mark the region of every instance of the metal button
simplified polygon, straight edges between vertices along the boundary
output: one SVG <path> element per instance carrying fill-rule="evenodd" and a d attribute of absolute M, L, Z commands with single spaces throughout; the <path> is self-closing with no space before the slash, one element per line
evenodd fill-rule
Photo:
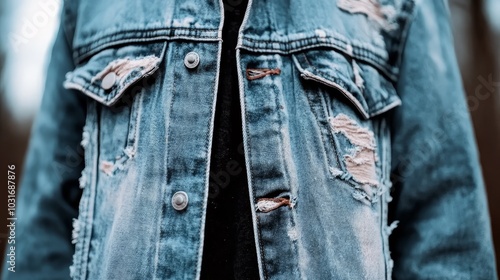
<path fill-rule="evenodd" d="M 113 72 L 109 72 L 111 73 L 106 74 L 106 76 L 102 79 L 101 86 L 104 90 L 108 90 L 112 88 L 115 84 L 117 79 L 117 75 Z"/>
<path fill-rule="evenodd" d="M 188 203 L 188 197 L 187 193 L 182 191 L 177 191 L 172 197 L 172 205 L 174 209 L 179 211 L 183 210 L 187 207 Z"/>
<path fill-rule="evenodd" d="M 185 57 L 184 62 L 185 66 L 190 69 L 196 68 L 199 65 L 200 59 L 199 55 L 195 52 L 189 52 Z"/>

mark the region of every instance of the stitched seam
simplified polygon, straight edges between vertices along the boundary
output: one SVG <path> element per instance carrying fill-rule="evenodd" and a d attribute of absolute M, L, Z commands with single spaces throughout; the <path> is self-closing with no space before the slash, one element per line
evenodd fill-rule
<path fill-rule="evenodd" d="M 292 89 L 292 93 L 296 94 L 296 89 L 295 87 L 296 83 L 292 80 L 299 79 L 300 79 L 300 75 L 298 75 L 293 59 L 290 57 L 286 62 L 289 66 L 291 69 L 292 84 L 291 82 Z M 297 227 L 297 222 L 296 217 L 293 212 L 291 212 L 291 217 L 292 227 Z M 301 278 L 302 280 L 302 272 L 301 267 L 297 262 L 297 265 L 296 270 L 300 280 Z M 298 241 L 296 241 L 294 247 L 295 255 L 299 257 L 299 254 Z M 290 199 L 292 199 L 293 192 L 292 187 L 290 190 L 291 194 Z M 298 190 L 297 188 L 296 192 L 297 200 L 298 198 Z M 290 209 L 292 210 L 290 211 L 295 211 L 295 209 Z"/>
<path fill-rule="evenodd" d="M 326 41 L 324 42 L 319 42 L 311 45 L 327 43 L 335 45 L 341 51 L 346 54 L 351 55 L 338 44 L 340 43 L 332 42 L 327 42 L 330 40 L 334 40 L 339 42 L 345 45 L 350 45 L 353 47 L 353 51 L 362 51 L 366 52 L 371 56 L 377 57 L 377 58 L 381 59 L 380 56 L 368 48 L 360 44 L 355 43 L 345 40 L 341 38 L 335 37 L 329 36 L 331 37 L 325 38 L 310 37 L 304 38 L 291 40 L 281 41 L 265 40 L 255 39 L 247 37 L 244 37 L 243 40 L 246 40 L 255 44 L 273 44 L 288 45 L 299 42 L 306 41 L 315 40 Z M 289 52 L 290 52 L 290 48 L 287 48 Z"/>
<path fill-rule="evenodd" d="M 78 64 L 85 59 L 104 49 L 115 46 L 120 45 L 127 43 L 139 44 L 160 42 L 164 40 L 181 40 L 183 39 L 197 41 L 196 39 L 210 39 L 214 41 L 220 40 L 219 38 L 211 36 L 201 36 L 179 35 L 159 35 L 147 37 L 148 36 L 136 36 L 128 38 L 124 38 L 118 39 L 116 35 L 109 38 L 105 37 L 97 40 L 91 43 L 77 47 L 75 47 L 75 51 L 73 52 L 74 60 Z"/>
<path fill-rule="evenodd" d="M 386 273 L 386 279 L 390 279 L 391 274 L 390 261 L 391 261 L 389 243 L 389 236 L 387 232 L 388 212 L 388 201 L 387 196 L 390 190 L 386 189 L 382 196 L 380 203 L 381 212 L 380 219 L 380 228 L 382 236 L 383 247 L 385 267 Z M 386 175 L 390 168 L 390 163 L 387 159 L 391 157 L 387 154 L 390 153 L 390 143 L 387 143 L 387 141 L 380 141 L 379 145 L 380 149 L 379 155 L 380 177 L 381 184 L 384 188 L 389 185 L 385 182 L 387 181 Z M 378 122 L 378 126 L 376 127 L 377 135 L 379 135 L 379 139 L 384 138 L 386 129 L 386 120 L 381 118 Z"/>
<path fill-rule="evenodd" d="M 269 278 L 266 266 L 265 257 L 262 239 L 260 219 L 258 215 L 256 215 L 257 230 L 258 234 L 259 243 L 259 247 L 262 263 L 261 261 L 264 278 L 268 280 Z M 248 163 L 251 164 L 252 154 L 251 142 L 251 138 L 248 130 L 249 126 L 247 122 L 245 132 L 247 140 L 247 153 L 249 158 Z M 248 169 L 250 170 L 250 179 L 253 184 L 255 178 L 253 169 L 249 165 Z M 256 202 L 256 193 L 255 188 L 252 187 L 253 198 L 254 198 L 253 204 L 257 203 Z M 245 105 L 245 108 L 247 108 L 247 99 L 243 95 L 243 101 Z M 245 119 L 248 120 L 248 110 L 245 110 Z"/>
<path fill-rule="evenodd" d="M 282 152 L 281 160 L 283 167 L 285 171 L 285 179 L 286 185 L 291 186 L 290 172 L 290 171 L 284 157 L 286 153 L 281 136 L 279 138 L 279 147 L 281 147 L 281 154 Z M 283 114 L 279 108 L 279 98 L 278 94 L 284 91 L 279 91 L 279 89 L 273 81 L 272 85 L 275 90 L 275 104 L 279 122 L 279 131 L 282 131 L 283 126 L 282 119 Z M 296 224 L 293 213 L 290 213 L 290 223 L 294 228 Z M 297 256 L 298 251 L 296 242 L 292 242 L 292 249 Z M 300 269 L 297 267 L 298 273 L 300 277 Z M 290 202 L 292 200 L 292 196 L 290 195 Z M 290 188 L 290 194 L 292 193 L 291 187 Z M 290 210 L 293 211 L 293 209 Z"/>
<path fill-rule="evenodd" d="M 401 65 L 403 52 L 406 45 L 406 40 L 407 42 L 410 27 L 412 24 L 416 15 L 416 5 L 414 0 L 407 0 L 401 10 L 405 10 L 405 14 L 407 14 L 407 18 L 405 21 L 404 26 L 401 31 L 398 37 L 400 43 L 398 47 L 397 52 L 396 67 L 399 69 Z M 401 72 L 400 74 L 399 70 L 393 82 L 398 82 Z"/>
<path fill-rule="evenodd" d="M 390 92 L 381 87 L 381 89 L 383 89 L 387 92 L 389 93 L 388 97 L 377 101 L 374 104 L 369 110 L 371 112 L 367 112 L 371 118 L 372 117 L 381 114 L 399 105 L 401 101 L 397 100 L 396 100 L 390 103 L 391 104 L 385 104 L 387 103 L 383 101 L 390 100 L 392 96 L 393 98 L 393 94 L 390 94 Z M 300 53 L 304 58 L 306 63 L 316 72 L 319 73 L 329 79 L 334 80 L 334 81 L 337 85 L 339 83 L 335 82 L 338 79 L 320 70 L 310 63 L 310 62 L 307 57 L 304 53 Z M 351 92 L 351 96 L 356 99 L 352 94 Z M 348 91 L 349 92 L 348 90 L 344 88 L 344 90 Z M 365 95 L 364 93 L 363 96 Z"/>
<path fill-rule="evenodd" d="M 132 151 L 135 153 L 137 150 L 138 143 L 139 137 L 138 138 L 140 124 L 142 117 L 142 109 L 143 104 L 144 92 L 142 91 L 138 94 L 140 94 L 138 102 L 138 108 L 136 108 L 137 112 L 137 115 L 135 119 L 134 135 Z"/>
<path fill-rule="evenodd" d="M 265 257 L 262 239 L 261 226 L 260 222 L 260 218 L 257 216 L 258 234 L 261 241 L 260 243 L 259 241 L 259 245 L 261 253 L 262 259 L 265 260 Z M 267 270 L 266 264 L 263 260 L 262 265 L 263 270 L 264 274 L 264 278 L 266 279 L 269 279 L 268 271 Z"/>
<path fill-rule="evenodd" d="M 161 238 L 162 228 L 162 222 L 167 212 L 166 196 L 167 194 L 167 182 L 166 177 L 168 176 L 166 173 L 164 188 L 162 188 L 161 196 L 162 200 L 161 210 L 159 216 L 160 217 L 157 228 L 157 233 L 158 239 L 155 247 L 156 247 L 155 257 L 154 270 L 153 274 L 154 279 L 159 279 L 157 278 L 158 270 L 158 263 L 159 259 Z M 165 149 L 164 162 L 164 166 L 167 167 L 168 155 L 169 142 L 168 139 L 169 135 L 168 133 L 169 123 L 165 120 L 166 145 Z M 164 85 L 165 79 L 160 79 L 158 87 L 159 89 L 164 88 L 165 83 Z M 168 50 L 168 44 L 165 44 L 163 52 L 163 56 L 167 56 Z M 167 63 L 166 61 L 164 69 L 166 75 L 166 73 L 168 68 L 166 67 Z M 169 108 L 170 112 L 169 113 L 169 118 L 171 112 L 172 106 L 172 102 Z M 174 90 L 172 90 L 172 100 L 174 96 Z M 164 59 L 163 58 L 159 65 L 163 64 Z M 175 79 L 172 79 L 172 83 L 175 83 Z"/>
<path fill-rule="evenodd" d="M 254 46 L 250 47 L 245 45 L 240 45 L 236 48 L 239 48 L 259 53 L 273 52 L 274 53 L 284 54 L 286 55 L 295 53 L 320 47 L 330 47 L 336 50 L 348 55 L 337 43 L 327 42 L 321 43 L 309 44 L 305 46 L 294 48 L 290 50 L 282 50 L 266 48 L 258 48 Z M 397 71 L 392 70 L 384 59 L 378 57 L 374 58 L 360 54 L 355 48 L 352 57 L 369 64 L 377 69 L 381 71 L 392 81 L 397 81 Z M 368 50 L 363 50 L 370 53 L 372 52 Z"/>
<path fill-rule="evenodd" d="M 332 168 L 331 157 L 327 152 L 326 143 L 333 144 L 333 149 L 336 154 L 334 159 L 338 166 L 343 169 L 345 168 L 341 165 L 339 157 L 337 153 L 338 151 L 333 139 L 331 138 L 329 133 L 324 131 L 326 128 L 325 127 L 326 115 L 324 111 L 325 110 L 322 97 L 319 97 L 322 104 L 317 105 L 312 102 L 310 95 L 315 94 L 304 89 L 302 90 L 308 102 L 311 109 L 311 113 L 312 113 L 318 125 L 323 147 L 322 148 L 323 154 L 326 160 L 327 168 L 328 170 L 331 166 Z M 322 107 L 318 110 L 322 113 L 321 116 L 325 121 L 319 120 L 317 113 L 318 109 L 315 108 L 318 107 Z M 333 176 L 329 170 L 328 171 L 329 177 L 333 178 Z M 321 95 L 325 93 L 319 92 L 318 94 Z M 328 138 L 330 139 L 325 139 L 325 137 Z"/>
<path fill-rule="evenodd" d="M 245 37 L 242 39 L 257 43 L 262 43 L 271 44 L 276 43 L 281 44 L 292 43 L 309 40 L 313 39 L 317 39 L 320 40 L 320 38 L 312 36 L 313 37 L 309 37 L 297 39 L 283 41 L 271 40 L 266 40 L 254 39 L 249 37 Z M 348 43 L 347 41 L 340 38 L 333 37 L 329 36 L 331 37 L 321 38 L 321 40 L 330 39 L 334 39 L 342 42 L 347 44 Z"/>
<path fill-rule="evenodd" d="M 167 187 L 169 183 L 168 180 L 168 172 L 169 152 L 168 152 L 170 147 L 169 143 L 170 143 L 169 139 L 171 135 L 170 134 L 169 132 L 170 128 L 170 121 L 176 94 L 176 89 L 175 91 L 176 86 L 175 84 L 176 80 L 174 77 L 172 80 L 172 95 L 170 104 L 169 108 L 168 121 L 166 124 L 166 139 L 167 137 L 166 145 L 166 149 L 167 153 L 165 157 L 165 165 L 167 172 L 165 175 L 166 176 L 165 180 L 166 186 L 165 190 L 166 190 L 162 198 L 166 198 L 168 189 Z M 178 54 L 178 49 L 179 48 L 175 47 L 174 48 L 173 58 L 176 59 Z M 161 207 L 166 209 L 168 207 L 167 203 L 168 201 L 164 199 L 163 199 L 163 207 Z M 160 232 L 161 234 L 161 229 L 162 225 L 160 225 Z M 166 211 L 163 214 L 164 214 L 168 211 Z M 159 251 L 156 253 L 159 254 Z M 175 72 L 174 70 L 174 74 L 175 76 Z M 164 217 L 163 215 L 161 216 Z"/>
<path fill-rule="evenodd" d="M 324 139 L 325 135 L 324 134 L 324 129 L 329 129 L 324 127 L 324 122 L 328 122 L 327 117 L 328 114 L 325 112 L 324 97 L 320 97 L 322 103 L 321 106 L 322 117 L 325 121 L 319 121 L 317 116 L 316 115 L 313 110 L 313 116 L 314 114 L 316 120 L 320 126 L 320 131 L 322 135 L 323 145 L 326 145 L 326 139 Z M 327 136 L 333 145 L 334 152 L 336 153 L 335 161 L 337 162 L 337 165 L 343 169 L 345 169 L 340 160 L 338 153 L 338 148 L 336 144 L 335 146 L 335 142 L 334 138 L 329 137 L 330 133 L 327 132 Z M 332 166 L 331 162 L 331 158 L 328 154 L 326 150 L 326 146 L 323 147 L 324 153 L 328 162 L 328 168 Z M 303 52 L 301 55 L 305 60 L 305 61 L 309 66 L 315 68 L 311 64 L 307 57 Z M 307 98 L 310 105 L 312 108 L 311 99 Z M 331 171 L 330 173 L 328 169 L 328 173 L 332 178 Z M 317 94 L 323 95 L 324 93 L 321 92 Z"/>
<path fill-rule="evenodd" d="M 122 30 L 115 32 L 111 32 L 107 34 L 105 32 L 101 32 L 93 36 L 90 36 L 84 39 L 94 42 L 100 41 L 109 38 L 117 37 L 120 35 L 132 33 L 142 33 L 140 34 L 148 33 L 163 32 L 165 31 L 170 32 L 174 32 L 177 30 L 197 32 L 218 32 L 218 29 L 200 28 L 193 29 L 193 28 L 176 27 L 174 28 L 160 28 L 142 29 L 136 28 L 138 29 L 130 29 Z M 94 43 L 88 43 L 75 47 L 78 48 L 83 48 L 86 46 L 93 44 Z M 141 38 L 138 35 L 137 38 Z M 205 36 L 208 37 L 210 36 Z"/>
<path fill-rule="evenodd" d="M 90 244 L 93 227 L 93 210 L 90 214 L 90 208 L 95 206 L 95 194 L 97 185 L 94 171 L 90 173 L 94 173 L 89 180 L 87 187 L 88 191 L 88 195 L 86 198 L 86 204 L 84 209 L 85 217 L 85 225 L 84 230 L 80 233 L 82 233 L 80 268 L 80 273 L 81 279 L 85 279 L 88 272 L 88 260 L 90 252 Z M 88 147 L 92 146 L 92 149 L 87 149 L 88 153 L 91 157 L 86 157 L 86 165 L 88 161 L 88 168 L 97 169 L 97 155 L 99 152 L 97 149 L 95 135 L 100 132 L 97 108 L 98 105 L 93 101 L 89 101 L 87 111 L 94 116 L 89 121 L 89 123 L 94 122 L 96 127 L 93 129 L 89 136 L 89 142 Z M 91 151 L 95 151 L 96 156 L 93 158 Z"/>
<path fill-rule="evenodd" d="M 303 54 L 301 55 L 303 55 L 306 62 L 311 68 L 313 68 L 317 75 L 318 75 L 318 73 L 332 80 L 337 84 L 338 84 L 337 80 L 339 79 L 337 78 L 336 78 L 324 72 L 317 68 L 308 60 L 307 55 Z M 341 87 L 345 90 L 349 92 L 345 87 Z M 351 94 L 352 96 L 352 93 Z"/>
<path fill-rule="evenodd" d="M 157 235 L 155 250 L 153 274 L 153 279 L 157 279 L 158 268 L 159 256 L 160 246 L 161 240 L 162 222 L 164 219 L 166 211 L 166 205 L 165 200 L 167 189 L 166 189 L 167 184 L 165 182 L 165 184 L 160 183 L 160 187 L 161 199 L 162 203 L 161 208 L 159 215 L 159 219 L 157 219 L 158 223 L 156 231 Z M 158 87 L 159 89 L 164 88 L 164 79 L 160 79 Z M 166 166 L 166 162 L 164 162 L 164 166 Z M 165 151 L 168 151 L 168 148 L 166 148 Z M 165 188 L 161 187 L 164 185 L 166 187 Z M 167 52 L 166 48 L 164 52 Z"/>

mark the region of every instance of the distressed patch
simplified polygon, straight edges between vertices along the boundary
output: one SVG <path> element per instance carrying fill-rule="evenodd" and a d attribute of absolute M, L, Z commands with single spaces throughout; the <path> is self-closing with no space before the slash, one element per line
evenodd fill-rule
<path fill-rule="evenodd" d="M 100 165 L 99 166 L 100 171 L 109 176 L 113 176 L 113 173 L 117 170 L 122 170 L 124 169 L 124 165 L 127 160 L 132 159 L 135 155 L 134 147 L 127 147 L 127 148 L 123 150 L 124 155 L 120 156 L 118 156 L 114 162 L 109 161 L 105 160 L 101 161 Z"/>
<path fill-rule="evenodd" d="M 345 164 L 348 171 L 352 176 L 354 180 L 362 184 L 362 189 L 371 199 L 374 195 L 373 187 L 378 186 L 375 163 L 376 161 L 375 144 L 375 140 L 373 132 L 358 125 L 355 121 L 344 114 L 339 114 L 334 118 L 330 118 L 329 121 L 330 126 L 334 133 L 342 133 L 355 147 L 350 154 L 344 155 Z M 356 195 L 359 196 L 363 194 L 359 193 Z M 359 197 L 356 199 L 360 199 L 363 197 Z"/>
<path fill-rule="evenodd" d="M 95 83 L 95 81 L 104 79 L 105 76 L 110 73 L 114 73 L 117 77 L 123 83 L 124 79 L 121 79 L 128 75 L 133 71 L 141 67 L 142 73 L 146 73 L 150 71 L 155 68 L 158 63 L 160 59 L 153 55 L 141 58 L 135 59 L 126 58 L 118 59 L 113 61 L 108 64 L 102 71 L 98 73 L 92 78 L 91 83 Z"/>
<path fill-rule="evenodd" d="M 282 72 L 281 71 L 279 68 L 271 69 L 263 68 L 265 69 L 247 69 L 246 72 L 246 78 L 249 80 L 254 80 L 262 78 L 269 75 L 278 75 Z"/>
<path fill-rule="evenodd" d="M 83 129 L 82 135 L 82 139 L 80 143 L 81 147 L 85 150 L 89 144 L 90 140 L 90 130 L 88 125 L 85 125 Z M 82 171 L 79 180 L 79 185 L 80 189 L 83 189 L 87 183 L 87 166 L 85 166 Z"/>
<path fill-rule="evenodd" d="M 80 189 L 84 189 L 87 183 L 87 180 L 86 169 L 85 167 L 82 171 L 81 175 L 79 179 L 79 185 Z"/>
<path fill-rule="evenodd" d="M 173 27 L 182 27 L 187 28 L 191 27 L 194 23 L 195 22 L 195 18 L 191 17 L 186 17 L 181 20 L 177 19 L 174 19 L 173 23 Z"/>
<path fill-rule="evenodd" d="M 294 241 L 298 240 L 298 232 L 296 228 L 295 227 L 288 229 L 288 235 L 291 240 Z"/>
<path fill-rule="evenodd" d="M 112 162 L 106 161 L 102 161 L 100 165 L 100 170 L 107 175 L 112 175 L 112 173 L 114 170 L 114 164 Z"/>
<path fill-rule="evenodd" d="M 288 206 L 293 209 L 295 203 L 289 199 L 287 198 L 280 197 L 278 198 L 260 198 L 257 202 L 256 206 L 256 210 L 262 212 L 266 213 L 274 210 L 282 206 Z"/>
<path fill-rule="evenodd" d="M 331 167 L 330 170 L 331 174 L 335 177 L 340 177 L 345 175 L 345 173 L 341 170 L 340 169 Z"/>
<path fill-rule="evenodd" d="M 376 0 L 338 0 L 337 4 L 339 8 L 347 12 L 355 14 L 356 13 L 363 14 L 368 17 L 371 21 L 375 23 L 378 30 L 383 29 L 381 30 L 390 31 L 396 29 L 398 25 L 393 21 L 396 15 L 396 11 L 394 7 L 389 5 L 383 6 Z"/>

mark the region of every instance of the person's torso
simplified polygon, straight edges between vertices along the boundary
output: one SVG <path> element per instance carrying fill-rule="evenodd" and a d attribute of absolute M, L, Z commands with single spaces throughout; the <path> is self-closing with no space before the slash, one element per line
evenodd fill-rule
<path fill-rule="evenodd" d="M 413 7 L 413 1 L 340 0 L 336 1 L 270 1 L 250 0 L 240 33 L 236 53 L 242 115 L 243 142 L 241 146 L 246 160 L 246 171 L 228 163 L 225 174 L 214 179 L 229 180 L 234 172 L 247 172 L 260 277 L 264 279 L 379 279 L 390 278 L 392 263 L 388 246 L 387 204 L 390 199 L 390 129 L 387 112 L 401 103 L 393 85 L 398 73 L 398 66 L 409 15 Z M 72 276 L 77 279 L 196 279 L 200 273 L 210 174 L 209 170 L 222 43 L 222 7 L 218 1 L 118 1 L 101 0 L 97 1 L 67 1 L 63 12 L 68 39 L 72 46 L 76 68 L 66 76 L 65 87 L 88 96 L 87 120 L 83 133 L 86 165 L 80 181 L 84 189 L 75 234 L 75 252 Z"/>

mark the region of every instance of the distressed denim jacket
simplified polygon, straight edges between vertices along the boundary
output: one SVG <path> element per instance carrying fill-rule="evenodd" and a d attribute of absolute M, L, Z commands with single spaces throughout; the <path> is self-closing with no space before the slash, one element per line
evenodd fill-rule
<path fill-rule="evenodd" d="M 444 0 L 313 0 L 254 0 L 249 3 L 238 37 L 237 62 L 242 113 L 243 143 L 260 279 L 493 279 L 497 278 L 484 188 L 471 125 L 453 49 L 447 4 Z M 200 275 L 209 180 L 211 147 L 221 51 L 224 8 L 220 1 L 104 0 L 66 1 L 62 12 L 61 24 L 52 55 L 42 106 L 34 127 L 19 198 L 15 273 L 4 271 L 6 279 L 198 279 Z"/>

